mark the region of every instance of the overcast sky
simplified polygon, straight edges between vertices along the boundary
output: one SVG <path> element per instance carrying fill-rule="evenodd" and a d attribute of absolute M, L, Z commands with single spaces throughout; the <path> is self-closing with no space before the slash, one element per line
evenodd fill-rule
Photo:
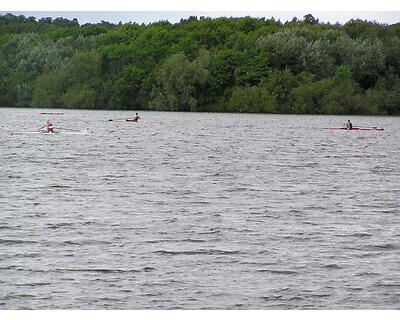
<path fill-rule="evenodd" d="M 182 18 L 187 18 L 192 15 L 198 16 L 215 17 L 219 17 L 223 16 L 228 17 L 240 17 L 244 16 L 261 17 L 280 19 L 282 23 L 295 17 L 301 18 L 306 14 L 310 13 L 322 22 L 327 22 L 334 23 L 338 22 L 343 24 L 351 19 L 355 19 L 359 18 L 364 20 L 375 21 L 380 23 L 393 24 L 400 22 L 400 11 L 353 12 L 345 11 L 347 12 L 311 11 L 96 11 L 1 11 L 0 14 L 11 13 L 15 15 L 33 16 L 39 19 L 45 17 L 50 17 L 54 18 L 61 17 L 70 19 L 77 18 L 80 24 L 101 22 L 102 20 L 113 23 L 121 23 L 133 22 L 146 24 L 162 20 L 167 20 L 173 23 L 178 22 Z"/>

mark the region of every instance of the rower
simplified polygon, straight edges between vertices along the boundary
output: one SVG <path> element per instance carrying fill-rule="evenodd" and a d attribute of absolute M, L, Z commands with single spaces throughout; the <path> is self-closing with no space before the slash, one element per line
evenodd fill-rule
<path fill-rule="evenodd" d="M 353 126 L 350 120 L 348 120 L 348 123 L 347 121 L 346 126 L 347 130 L 351 130 L 353 127 Z"/>
<path fill-rule="evenodd" d="M 47 132 L 49 133 L 53 133 L 54 131 L 54 127 L 51 120 L 49 119 L 48 119 L 45 125 L 43 125 L 40 129 L 46 128 Z"/>
<path fill-rule="evenodd" d="M 137 122 L 140 118 L 138 114 L 139 113 L 136 113 L 134 118 L 133 119 L 134 122 Z"/>

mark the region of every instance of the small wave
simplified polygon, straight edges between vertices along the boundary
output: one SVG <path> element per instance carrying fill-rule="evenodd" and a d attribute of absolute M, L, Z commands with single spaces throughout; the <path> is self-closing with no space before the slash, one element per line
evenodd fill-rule
<path fill-rule="evenodd" d="M 155 292 L 153 293 L 147 293 L 141 294 L 141 296 L 148 297 L 155 297 L 164 295 L 161 293 Z"/>
<path fill-rule="evenodd" d="M 322 298 L 330 297 L 332 295 L 330 294 L 312 294 L 311 297 Z"/>
<path fill-rule="evenodd" d="M 306 206 L 305 205 L 304 210 L 325 210 L 326 208 L 327 207 L 317 206 Z"/>
<path fill-rule="evenodd" d="M 86 193 L 91 192 L 94 190 L 90 188 L 86 188 L 76 187 L 72 189 L 74 190 L 73 191 L 81 192 L 82 193 Z"/>
<path fill-rule="evenodd" d="M 196 200 L 198 201 L 191 201 L 190 204 L 193 205 L 207 205 L 211 203 L 208 201 L 200 201 Z"/>
<path fill-rule="evenodd" d="M 162 250 L 154 251 L 153 253 L 163 254 L 170 255 L 231 255 L 240 254 L 243 252 L 237 251 L 232 251 L 218 250 L 214 249 L 216 250 L 206 250 L 186 251 L 172 251 Z"/>
<path fill-rule="evenodd" d="M 340 234 L 334 234 L 335 237 L 354 237 L 361 238 L 368 237 L 372 237 L 373 235 L 368 233 L 358 232 L 360 233 L 356 233 Z"/>
<path fill-rule="evenodd" d="M 96 221 L 87 221 L 83 222 L 83 225 L 87 225 L 96 224 Z"/>
<path fill-rule="evenodd" d="M 310 221 L 303 221 L 300 223 L 311 225 L 318 225 L 320 224 Z"/>
<path fill-rule="evenodd" d="M 366 252 L 368 253 L 356 254 L 355 257 L 360 258 L 367 258 L 376 257 L 380 255 L 382 253 L 380 252 Z M 357 250 L 361 250 L 362 249 L 348 247 L 343 249 Z"/>
<path fill-rule="evenodd" d="M 319 164 L 315 162 L 310 162 L 306 164 L 302 167 L 309 167 L 314 168 L 312 167 L 317 167 Z"/>
<path fill-rule="evenodd" d="M 47 228 L 52 229 L 56 229 L 66 227 L 70 227 L 74 225 L 74 223 L 69 223 L 65 222 L 65 223 L 52 224 L 48 224 L 47 227 Z"/>
<path fill-rule="evenodd" d="M 206 240 L 200 239 L 191 239 L 187 238 L 189 239 L 183 239 L 175 241 L 178 242 L 182 242 L 197 243 L 202 243 L 206 242 Z"/>
<path fill-rule="evenodd" d="M 283 296 L 281 295 L 276 295 L 272 296 L 267 296 L 259 297 L 265 301 L 271 301 L 282 300 Z"/>
<path fill-rule="evenodd" d="M 298 273 L 299 272 L 288 270 L 280 270 L 264 269 L 258 269 L 257 272 L 266 272 L 276 274 L 293 275 L 297 275 Z"/>
<path fill-rule="evenodd" d="M 378 282 L 374 284 L 374 286 L 388 288 L 394 288 L 392 289 L 396 288 L 400 289 L 400 283 L 388 283 L 382 282 Z"/>
<path fill-rule="evenodd" d="M 368 276 L 366 277 L 373 276 L 380 276 L 381 274 L 373 272 L 364 272 L 356 274 L 356 276 L 363 277 Z"/>
<path fill-rule="evenodd" d="M 1 265 L 0 270 L 9 270 L 18 269 L 18 266 L 12 265 L 10 266 L 2 266 Z"/>
<path fill-rule="evenodd" d="M 349 289 L 353 291 L 359 292 L 357 291 L 363 291 L 364 289 L 365 288 L 357 287 L 350 287 Z"/>
<path fill-rule="evenodd" d="M 82 243 L 73 241 L 72 240 L 69 240 L 65 241 L 61 244 L 68 245 L 82 245 Z"/>
<path fill-rule="evenodd" d="M 340 269 L 344 268 L 336 264 L 326 264 L 328 265 L 324 265 L 323 268 L 332 269 Z"/>
<path fill-rule="evenodd" d="M 277 262 L 265 262 L 249 261 L 241 261 L 241 264 L 248 265 L 252 265 L 262 267 L 268 266 L 277 265 Z M 269 253 L 271 253 L 270 251 Z"/>
<path fill-rule="evenodd" d="M 215 228 L 215 230 L 211 229 L 211 230 L 203 232 L 199 232 L 197 233 L 201 235 L 210 234 L 220 234 L 221 232 L 220 230 L 216 230 Z"/>
<path fill-rule="evenodd" d="M 4 225 L 0 225 L 0 229 L 14 229 L 12 226 Z"/>
<path fill-rule="evenodd" d="M 398 249 L 398 245 L 392 244 L 394 243 L 388 243 L 390 244 L 386 244 L 368 245 L 364 246 L 365 249 L 372 250 L 386 250 L 384 251 L 394 250 Z"/>
<path fill-rule="evenodd" d="M 155 268 L 151 267 L 144 267 L 143 270 L 145 272 L 150 272 L 155 270 Z"/>
<path fill-rule="evenodd" d="M 289 298 L 288 297 L 287 301 L 298 301 L 305 300 L 305 298 L 298 296 L 294 296 Z"/>
<path fill-rule="evenodd" d="M 53 272 L 56 270 L 46 269 L 37 269 L 29 268 L 18 266 L 13 266 L 9 268 L 11 268 L 15 269 L 17 271 L 23 271 L 31 273 L 43 273 L 48 274 L 49 272 Z"/>
<path fill-rule="evenodd" d="M 196 243 L 202 243 L 206 242 L 206 240 L 200 239 L 178 239 L 180 240 L 172 239 L 162 239 L 158 240 L 147 240 L 144 242 L 149 243 L 162 243 L 166 242 L 175 243 L 183 242 Z"/>
<path fill-rule="evenodd" d="M 378 166 L 375 167 L 371 169 L 370 170 L 371 173 L 393 173 L 394 169 L 394 168 Z"/>
<path fill-rule="evenodd" d="M 80 241 L 74 240 L 65 240 L 67 241 L 63 241 L 62 244 L 67 245 L 89 245 L 93 244 L 97 245 L 102 244 L 107 244 L 105 245 L 111 244 L 111 242 L 102 240 L 84 240 Z"/>
<path fill-rule="evenodd" d="M 28 252 L 24 253 L 17 253 L 12 256 L 16 257 L 20 257 L 24 258 L 28 257 L 26 258 L 39 257 L 40 255 L 40 253 L 31 253 Z"/>
<path fill-rule="evenodd" d="M 224 190 L 224 191 L 229 192 L 236 192 L 245 191 L 249 189 L 245 187 L 236 187 L 234 188 L 229 188 Z"/>
<path fill-rule="evenodd" d="M 49 282 L 35 282 L 33 283 L 24 283 L 16 284 L 16 286 L 20 287 L 27 286 L 31 287 L 42 286 L 50 285 L 53 283 Z"/>
<path fill-rule="evenodd" d="M 23 178 L 19 175 L 7 175 L 7 178 L 10 179 L 18 179 Z"/>
<path fill-rule="evenodd" d="M 136 273 L 140 272 L 140 270 L 134 269 L 118 269 L 98 268 L 58 268 L 54 270 L 58 272 L 84 272 L 103 273 Z"/>
<path fill-rule="evenodd" d="M 382 209 L 378 211 L 381 213 L 392 214 L 397 214 L 399 213 L 399 209 L 397 208 L 388 209 L 384 209 L 380 208 Z"/>
<path fill-rule="evenodd" d="M 45 187 L 45 188 L 60 189 L 69 189 L 73 188 L 71 186 L 63 185 L 56 184 L 52 184 L 50 185 Z"/>
<path fill-rule="evenodd" d="M 0 239 L 0 244 L 28 244 L 37 243 L 37 241 L 27 240 L 15 239 L 17 240 L 9 239 Z"/>
<path fill-rule="evenodd" d="M 358 233 L 354 233 L 349 236 L 351 236 L 363 238 L 366 237 L 372 237 L 372 234 L 367 233 L 363 233 L 362 232 Z"/>
<path fill-rule="evenodd" d="M 5 296 L 5 299 L 22 298 L 35 298 L 36 296 L 31 294 L 25 293 L 10 293 Z"/>

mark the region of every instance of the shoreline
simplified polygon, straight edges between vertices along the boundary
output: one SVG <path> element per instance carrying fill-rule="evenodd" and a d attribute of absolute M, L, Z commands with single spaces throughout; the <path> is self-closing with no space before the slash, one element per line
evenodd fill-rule
<path fill-rule="evenodd" d="M 267 113 L 245 112 L 233 112 L 211 111 L 183 111 L 161 110 L 132 109 L 104 109 L 82 108 L 56 108 L 58 107 L 51 108 L 23 107 L 0 107 L 0 110 L 5 109 L 16 109 L 41 110 L 56 110 L 69 111 L 67 110 L 76 111 L 100 111 L 131 112 L 164 112 L 168 113 L 197 114 L 226 114 L 249 115 L 282 115 L 305 116 L 328 116 L 357 117 L 361 116 L 370 117 L 400 117 L 400 114 L 389 115 L 387 114 L 322 114 L 300 113 Z"/>

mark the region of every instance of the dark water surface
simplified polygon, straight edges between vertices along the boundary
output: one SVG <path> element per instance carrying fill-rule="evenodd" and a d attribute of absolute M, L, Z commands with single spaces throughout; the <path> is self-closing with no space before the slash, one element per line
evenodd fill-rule
<path fill-rule="evenodd" d="M 78 131 L 62 131 L 58 134 L 41 134 L 34 131 L 48 118 L 31 109 L 0 109 L 0 309 L 180 309 L 400 309 L 400 117 L 352 117 L 353 125 L 382 126 L 386 131 L 331 131 L 318 128 L 342 125 L 346 117 L 322 116 L 250 115 L 142 112 L 142 123 L 109 122 L 108 119 L 130 116 L 127 112 L 66 110 L 64 115 L 52 116 L 55 125 Z"/>

